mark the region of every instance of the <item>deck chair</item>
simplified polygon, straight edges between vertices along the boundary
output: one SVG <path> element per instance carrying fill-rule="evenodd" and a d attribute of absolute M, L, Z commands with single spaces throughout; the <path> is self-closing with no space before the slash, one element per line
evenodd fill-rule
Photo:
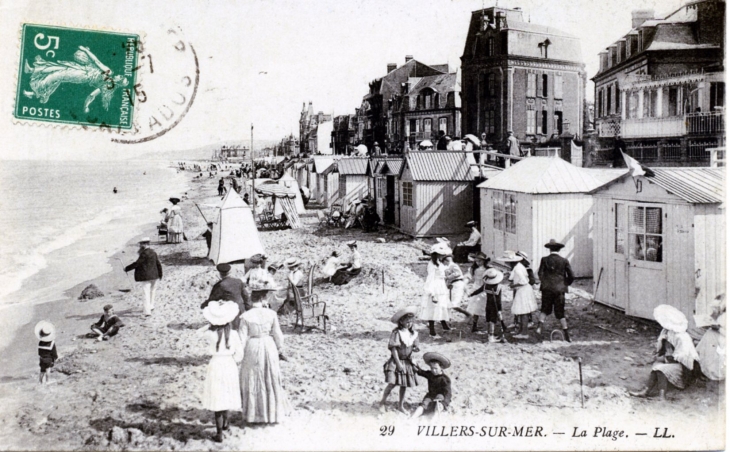
<path fill-rule="evenodd" d="M 300 293 L 298 288 L 294 285 L 289 283 L 295 298 L 296 306 L 296 316 L 295 327 L 300 326 L 300 333 L 306 329 L 310 330 L 314 328 L 321 329 L 326 335 L 327 331 L 327 323 L 328 317 L 326 313 L 326 303 L 318 300 L 318 295 L 312 293 L 314 274 L 314 268 L 317 266 L 313 264 L 309 271 L 308 278 L 308 295 L 304 296 Z M 316 322 L 316 325 L 307 325 L 307 323 L 312 321 Z"/>

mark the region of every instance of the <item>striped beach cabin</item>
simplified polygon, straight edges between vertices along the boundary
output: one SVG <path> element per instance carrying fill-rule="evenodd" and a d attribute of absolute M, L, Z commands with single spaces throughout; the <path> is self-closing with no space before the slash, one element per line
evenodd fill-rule
<path fill-rule="evenodd" d="M 367 174 L 368 158 L 360 158 L 352 157 L 350 158 L 342 158 L 335 163 L 333 171 L 338 174 L 339 188 L 338 192 L 339 200 L 345 208 L 351 201 L 355 199 L 361 199 L 368 194 L 368 178 Z"/>
<path fill-rule="evenodd" d="M 310 177 L 310 181 L 311 199 L 319 203 L 323 206 L 328 207 L 339 199 L 339 177 L 338 173 L 334 172 L 334 163 L 342 157 L 340 156 L 318 156 L 312 156 L 313 162 Z"/>
<path fill-rule="evenodd" d="M 596 300 L 624 311 L 629 315 L 652 319 L 654 307 L 660 304 L 670 304 L 684 313 L 690 323 L 691 332 L 697 333 L 693 316 L 711 313 L 710 304 L 716 296 L 725 293 L 727 283 L 726 272 L 726 223 L 724 203 L 724 168 L 653 168 L 654 177 L 639 176 L 635 179 L 627 174 L 595 192 L 594 261 L 593 269 L 594 285 L 600 279 L 595 295 Z"/>
<path fill-rule="evenodd" d="M 399 177 L 400 204 L 400 230 L 404 233 L 416 237 L 448 236 L 463 233 L 465 223 L 473 219 L 474 171 L 474 159 L 472 153 L 427 151 L 409 153 L 404 160 Z"/>
<path fill-rule="evenodd" d="M 541 257 L 549 253 L 543 245 L 553 238 L 565 245 L 560 254 L 568 259 L 576 277 L 591 277 L 593 273 L 593 213 L 594 199 L 591 192 L 622 175 L 627 170 L 588 169 L 574 166 L 558 157 L 531 157 L 522 160 L 480 184 L 480 223 L 482 238 L 482 251 L 493 259 L 500 257 L 505 250 L 518 250 L 526 252 L 536 268 Z"/>

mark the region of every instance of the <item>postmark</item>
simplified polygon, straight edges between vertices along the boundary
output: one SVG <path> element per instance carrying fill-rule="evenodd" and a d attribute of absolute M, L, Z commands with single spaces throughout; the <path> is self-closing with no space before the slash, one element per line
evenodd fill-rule
<path fill-rule="evenodd" d="M 14 115 L 17 120 L 76 125 L 84 127 L 115 129 L 122 131 L 133 129 L 135 108 L 137 78 L 138 44 L 141 38 L 138 34 L 24 23 L 21 34 L 21 46 Z"/>

